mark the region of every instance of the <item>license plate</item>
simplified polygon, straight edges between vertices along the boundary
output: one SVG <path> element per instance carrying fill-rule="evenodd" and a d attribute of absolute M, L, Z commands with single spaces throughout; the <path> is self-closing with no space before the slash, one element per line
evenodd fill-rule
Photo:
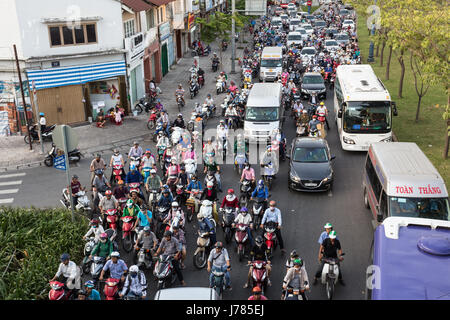
<path fill-rule="evenodd" d="M 315 187 L 318 185 L 315 183 L 305 183 L 305 186 L 310 187 Z"/>

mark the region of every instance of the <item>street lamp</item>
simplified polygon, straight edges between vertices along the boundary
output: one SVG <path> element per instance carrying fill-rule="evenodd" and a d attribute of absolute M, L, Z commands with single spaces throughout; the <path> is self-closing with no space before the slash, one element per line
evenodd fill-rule
<path fill-rule="evenodd" d="M 367 60 L 367 62 L 374 62 L 374 45 L 373 40 L 371 40 L 369 48 L 369 54 Z M 371 35 L 374 36 L 375 34 L 375 23 L 372 23 Z M 377 0 L 374 0 L 374 7 L 372 13 L 373 14 L 375 14 L 375 7 L 377 3 Z"/>

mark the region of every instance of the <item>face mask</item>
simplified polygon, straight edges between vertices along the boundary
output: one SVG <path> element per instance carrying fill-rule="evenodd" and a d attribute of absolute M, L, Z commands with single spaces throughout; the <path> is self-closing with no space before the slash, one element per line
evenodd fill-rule
<path fill-rule="evenodd" d="M 130 272 L 130 276 L 133 278 L 134 278 L 138 275 L 137 274 L 136 272 L 132 272 L 131 274 Z"/>

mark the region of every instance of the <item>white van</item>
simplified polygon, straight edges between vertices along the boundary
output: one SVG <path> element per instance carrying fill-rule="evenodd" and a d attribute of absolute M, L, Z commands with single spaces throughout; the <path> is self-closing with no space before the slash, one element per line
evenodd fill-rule
<path fill-rule="evenodd" d="M 282 28 L 282 19 L 279 17 L 273 17 L 271 21 L 271 26 L 272 26 L 279 29 L 280 28 Z"/>
<path fill-rule="evenodd" d="M 300 32 L 292 31 L 288 33 L 287 40 L 287 47 L 289 47 L 292 45 L 302 45 L 303 41 L 303 37 L 301 33 Z"/>
<path fill-rule="evenodd" d="M 284 109 L 282 106 L 282 87 L 280 83 L 276 82 L 277 83 L 255 83 L 250 91 L 245 110 L 244 127 L 244 137 L 249 143 L 266 142 L 270 141 L 270 136 L 273 130 L 281 128 L 283 117 Z"/>
<path fill-rule="evenodd" d="M 260 81 L 276 81 L 278 76 L 281 76 L 282 70 L 282 61 L 283 57 L 282 52 L 282 47 L 265 47 L 261 55 L 260 71 L 259 78 Z"/>
<path fill-rule="evenodd" d="M 363 174 L 363 197 L 365 206 L 372 211 L 374 218 L 380 223 L 387 217 L 396 217 L 419 218 L 450 221 L 450 210 L 447 190 L 444 181 L 436 169 L 417 144 L 408 142 L 379 142 L 370 144 Z"/>
<path fill-rule="evenodd" d="M 291 20 L 290 18 L 289 29 L 290 31 L 294 31 L 296 27 L 297 27 L 301 25 L 301 20 L 297 18 L 292 18 Z"/>

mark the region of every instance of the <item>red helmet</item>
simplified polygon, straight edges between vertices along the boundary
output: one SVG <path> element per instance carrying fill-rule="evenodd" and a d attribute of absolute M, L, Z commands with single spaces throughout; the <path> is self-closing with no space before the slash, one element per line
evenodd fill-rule
<path fill-rule="evenodd" d="M 228 189 L 227 193 L 230 194 L 234 194 L 234 190 L 230 188 L 231 189 Z"/>
<path fill-rule="evenodd" d="M 108 238 L 108 234 L 104 232 L 100 235 L 101 240 L 102 239 L 107 239 Z"/>
<path fill-rule="evenodd" d="M 105 195 L 112 195 L 112 191 L 110 190 L 106 190 L 105 193 Z"/>
<path fill-rule="evenodd" d="M 260 287 L 259 286 L 255 286 L 252 290 L 253 293 L 261 293 L 262 291 Z"/>

